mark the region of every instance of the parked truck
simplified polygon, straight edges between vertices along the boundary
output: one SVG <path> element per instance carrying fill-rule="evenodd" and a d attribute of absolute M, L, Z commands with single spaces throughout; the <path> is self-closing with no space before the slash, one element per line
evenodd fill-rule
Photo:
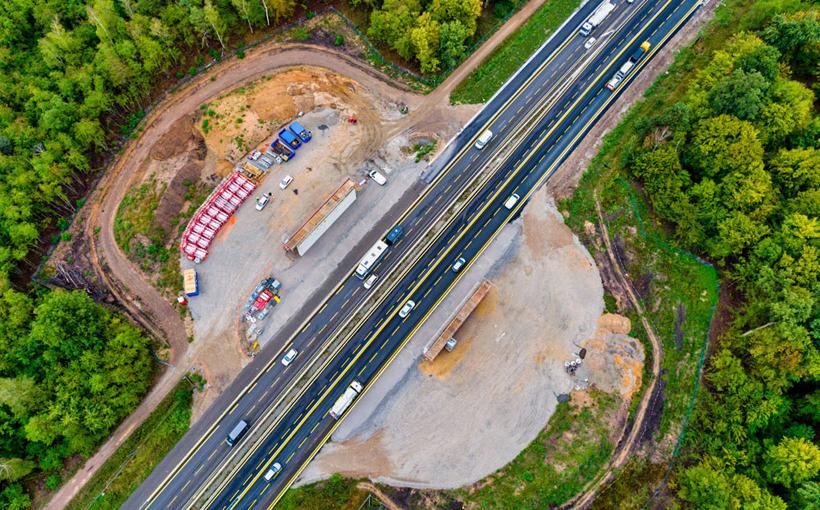
<path fill-rule="evenodd" d="M 301 140 L 301 141 L 305 143 L 309 142 L 312 138 L 312 133 L 297 121 L 293 121 L 289 127 L 290 131 L 297 135 Z"/>
<path fill-rule="evenodd" d="M 291 148 L 295 149 L 301 146 L 301 142 L 299 138 L 292 132 L 286 128 L 280 131 L 278 135 L 281 140 Z"/>
<path fill-rule="evenodd" d="M 582 24 L 579 30 L 580 35 L 584 37 L 588 36 L 616 7 L 611 0 L 604 0 L 604 2 L 599 5 L 587 20 L 587 21 Z"/>
<path fill-rule="evenodd" d="M 284 161 L 288 161 L 294 156 L 294 151 L 290 149 L 288 145 L 284 143 L 279 139 L 277 139 L 271 143 L 271 147 L 275 152 L 279 154 Z"/>
<path fill-rule="evenodd" d="M 338 419 L 348 408 L 362 390 L 362 386 L 359 382 L 354 380 L 347 389 L 344 394 L 337 399 L 332 408 L 329 414 L 335 419 Z"/>
<path fill-rule="evenodd" d="M 612 91 L 616 89 L 627 75 L 632 71 L 635 66 L 646 54 L 650 50 L 651 45 L 648 41 L 644 41 L 639 48 L 635 50 L 629 58 L 606 84 L 606 88 Z"/>

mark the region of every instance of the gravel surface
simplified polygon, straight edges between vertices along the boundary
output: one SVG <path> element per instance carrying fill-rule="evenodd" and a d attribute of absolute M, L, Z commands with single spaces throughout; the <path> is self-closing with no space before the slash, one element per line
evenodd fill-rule
<path fill-rule="evenodd" d="M 473 482 L 507 464 L 538 434 L 556 408 L 556 394 L 569 392 L 575 381 L 562 369 L 582 341 L 592 336 L 603 308 L 602 283 L 590 256 L 564 224 L 542 189 L 529 204 L 522 218 L 507 226 L 449 295 L 370 391 L 365 395 L 335 433 L 333 439 L 304 472 L 299 483 L 311 482 L 334 473 L 371 477 L 380 482 L 420 488 L 454 488 Z M 443 352 L 432 364 L 420 360 L 423 350 L 476 285 L 485 276 L 496 285 L 456 334 L 459 344 L 452 353 Z"/>
<path fill-rule="evenodd" d="M 256 211 L 252 197 L 243 205 L 217 237 L 207 260 L 198 266 L 181 257 L 181 267 L 197 267 L 202 295 L 190 300 L 190 308 L 194 321 L 194 343 L 189 354 L 208 379 L 208 390 L 195 404 L 194 415 L 195 420 L 228 384 L 248 360 L 241 343 L 246 325 L 240 323 L 241 309 L 247 298 L 262 278 L 272 275 L 282 282 L 281 301 L 259 325 L 264 329 L 258 340 L 263 346 L 272 341 L 284 346 L 289 338 L 275 334 L 287 321 L 305 311 L 304 305 L 345 257 L 358 249 L 361 241 L 405 194 L 417 183 L 425 162 L 416 163 L 413 155 L 403 151 L 418 134 L 411 129 L 394 136 L 386 143 L 378 138 L 376 123 L 387 116 L 385 110 L 374 108 L 367 113 L 358 111 L 359 122 L 354 125 L 346 121 L 347 105 L 337 104 L 337 108 L 321 108 L 306 113 L 299 121 L 314 133 L 314 139 L 300 148 L 292 161 L 274 167 L 255 192 L 253 197 L 272 191 L 272 200 L 263 211 Z M 356 201 L 304 256 L 295 259 L 287 255 L 281 245 L 348 176 L 363 184 Z M 473 109 L 461 107 L 439 131 L 441 137 L 453 135 Z M 379 186 L 365 175 L 367 168 L 379 167 L 388 180 L 387 186 Z M 279 189 L 279 182 L 287 173 L 295 178 L 286 190 Z M 362 89 L 356 103 L 362 107 L 372 96 Z"/>

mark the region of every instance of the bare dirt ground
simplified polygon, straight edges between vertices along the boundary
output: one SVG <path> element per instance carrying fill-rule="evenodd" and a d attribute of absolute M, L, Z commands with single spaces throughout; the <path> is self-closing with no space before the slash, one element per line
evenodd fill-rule
<path fill-rule="evenodd" d="M 615 315 L 600 316 L 603 309 L 603 289 L 595 264 L 541 190 L 529 204 L 521 220 L 507 226 L 369 392 L 363 396 L 314 462 L 304 472 L 299 483 L 307 483 L 336 472 L 353 476 L 365 476 L 390 484 L 420 488 L 454 488 L 479 480 L 511 461 L 543 428 L 557 405 L 557 395 L 593 384 L 607 391 L 617 391 L 627 400 L 639 386 L 643 355 L 639 341 L 629 338 L 629 320 Z M 485 276 L 495 285 L 456 334 L 459 343 L 453 352 L 444 352 L 432 363 L 421 360 L 423 347 L 434 339 L 445 319 Z M 588 349 L 583 374 L 572 377 L 564 371 L 564 362 L 574 358 L 582 345 Z"/>

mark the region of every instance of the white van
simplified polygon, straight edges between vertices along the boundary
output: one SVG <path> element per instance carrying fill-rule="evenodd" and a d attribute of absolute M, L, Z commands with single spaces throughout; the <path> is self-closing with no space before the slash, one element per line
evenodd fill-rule
<path fill-rule="evenodd" d="M 505 201 L 504 206 L 506 209 L 510 210 L 513 208 L 520 198 L 520 196 L 516 193 L 514 193 Z"/>
<path fill-rule="evenodd" d="M 474 145 L 476 149 L 480 150 L 484 148 L 488 142 L 492 139 L 493 135 L 492 131 L 487 128 L 480 136 Z"/>

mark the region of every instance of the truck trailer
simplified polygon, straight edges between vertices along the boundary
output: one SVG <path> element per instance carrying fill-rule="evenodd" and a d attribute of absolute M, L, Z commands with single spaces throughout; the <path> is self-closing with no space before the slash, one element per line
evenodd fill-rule
<path fill-rule="evenodd" d="M 275 139 L 271 144 L 271 148 L 278 154 L 279 154 L 284 161 L 288 161 L 292 158 L 295 153 L 287 144 L 283 143 L 280 139 Z"/>
<path fill-rule="evenodd" d="M 297 135 L 301 140 L 302 142 L 307 143 L 312 139 L 312 135 L 311 131 L 307 129 L 303 126 L 297 121 L 293 121 L 289 127 L 290 131 Z"/>
<path fill-rule="evenodd" d="M 579 30 L 580 35 L 584 37 L 588 36 L 616 7 L 610 0 L 606 0 L 599 5 L 588 19 L 581 26 Z"/>
<path fill-rule="evenodd" d="M 285 128 L 280 131 L 278 135 L 280 139 L 292 149 L 295 149 L 301 146 L 301 142 L 299 138 L 293 133 L 289 129 Z"/>
<path fill-rule="evenodd" d="M 362 390 L 362 386 L 359 382 L 354 380 L 346 390 L 344 394 L 337 399 L 332 408 L 329 414 L 335 419 L 338 419 L 348 408 Z"/>
<path fill-rule="evenodd" d="M 199 295 L 198 276 L 197 272 L 193 269 L 187 269 L 183 271 L 184 292 L 186 296 L 191 297 Z"/>

